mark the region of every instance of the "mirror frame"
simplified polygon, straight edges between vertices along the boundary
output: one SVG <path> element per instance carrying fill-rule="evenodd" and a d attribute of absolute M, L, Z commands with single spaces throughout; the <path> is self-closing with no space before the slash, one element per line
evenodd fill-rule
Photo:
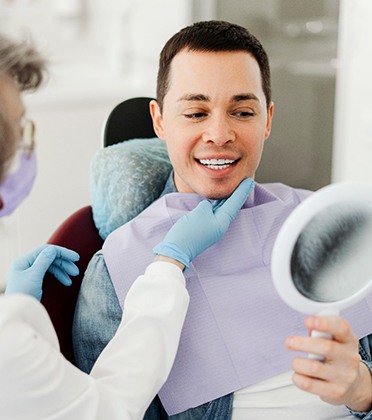
<path fill-rule="evenodd" d="M 352 183 L 335 183 L 327 186 L 313 193 L 297 206 L 294 210 L 288 217 L 282 226 L 275 241 L 272 252 L 271 265 L 271 272 L 274 285 L 279 295 L 285 303 L 297 311 L 308 314 L 333 314 L 337 315 L 339 311 L 356 303 L 362 299 L 372 291 L 372 272 L 370 281 L 366 281 L 366 285 L 347 298 L 332 302 L 324 302 L 314 301 L 306 297 L 300 293 L 294 284 L 291 273 L 291 263 L 292 251 L 301 232 L 311 219 L 328 206 L 347 201 L 358 201 L 368 205 L 372 208 L 372 186 Z"/>

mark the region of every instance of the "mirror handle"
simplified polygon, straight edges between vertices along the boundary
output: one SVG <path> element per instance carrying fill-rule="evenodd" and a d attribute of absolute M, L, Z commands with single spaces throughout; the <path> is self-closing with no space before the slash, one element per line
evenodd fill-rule
<path fill-rule="evenodd" d="M 321 332 L 314 330 L 311 333 L 311 337 L 322 338 L 331 339 L 332 341 L 333 337 L 331 334 Z M 308 357 L 310 359 L 318 360 L 320 361 L 324 361 L 324 357 L 316 354 L 310 354 L 309 352 Z"/>
<path fill-rule="evenodd" d="M 329 308 L 321 311 L 316 315 L 321 316 L 339 316 L 339 310 L 335 308 L 331 308 L 330 310 Z M 318 338 L 323 338 L 332 340 L 333 336 L 330 334 L 314 330 L 312 330 L 311 335 L 311 337 Z M 324 361 L 324 357 L 320 355 L 314 354 L 308 354 L 308 358 L 316 360 Z"/>

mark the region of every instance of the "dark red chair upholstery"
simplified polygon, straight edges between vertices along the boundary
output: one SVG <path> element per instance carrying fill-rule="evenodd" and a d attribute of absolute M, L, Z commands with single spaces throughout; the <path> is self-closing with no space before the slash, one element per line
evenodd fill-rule
<path fill-rule="evenodd" d="M 93 221 L 91 206 L 86 206 L 75 212 L 64 221 L 50 238 L 47 243 L 64 246 L 79 253 L 80 259 L 77 263 L 80 271 L 78 276 L 73 277 L 73 284 L 69 287 L 63 286 L 49 273 L 46 275 L 43 288 L 43 293 L 41 301 L 47 310 L 54 326 L 58 337 L 62 354 L 73 363 L 75 362 L 72 344 L 72 338 L 71 333 L 75 307 L 82 280 L 87 266 L 94 253 L 102 247 L 103 241 L 99 235 Z"/>

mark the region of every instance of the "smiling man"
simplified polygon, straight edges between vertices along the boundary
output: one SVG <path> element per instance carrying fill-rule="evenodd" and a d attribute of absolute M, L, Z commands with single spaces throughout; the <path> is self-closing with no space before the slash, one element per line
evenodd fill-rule
<path fill-rule="evenodd" d="M 253 177 L 260 162 L 264 144 L 270 133 L 274 105 L 263 91 L 259 66 L 254 56 L 242 51 L 225 51 L 209 52 L 195 51 L 185 48 L 176 54 L 172 62 L 168 91 L 164 97 L 150 103 L 150 107 L 155 131 L 159 138 L 166 141 L 169 155 L 174 169 L 174 182 L 179 192 L 194 192 L 206 197 L 217 199 L 228 197 L 244 177 Z"/>
<path fill-rule="evenodd" d="M 270 261 L 273 244 L 280 227 L 291 212 L 310 193 L 280 184 L 256 184 L 255 190 L 246 201 L 225 237 L 192 263 L 185 272 L 190 303 L 175 362 L 167 381 L 147 411 L 145 419 L 234 419 L 262 418 L 323 420 L 347 418 L 351 415 L 345 405 L 367 416 L 372 407 L 372 384 L 370 370 L 372 340 L 367 337 L 360 341 L 362 363 L 358 353 L 358 339 L 343 319 L 321 317 L 304 320 L 281 301 L 273 287 L 270 270 Z M 244 28 L 227 22 L 210 21 L 196 23 L 179 31 L 165 45 L 160 55 L 156 101 L 151 101 L 150 110 L 156 135 L 166 143 L 173 170 L 160 198 L 135 218 L 109 235 L 102 250 L 94 256 L 86 272 L 76 309 L 73 333 L 76 359 L 80 368 L 87 372 L 114 333 L 121 317 L 123 301 L 133 280 L 152 257 L 153 248 L 163 233 L 180 217 L 198 204 L 203 198 L 222 199 L 229 197 L 244 178 L 253 178 L 260 162 L 264 144 L 270 133 L 274 108 L 271 98 L 269 59 L 260 42 Z M 289 350 L 320 354 L 326 362 L 298 357 L 291 364 L 293 356 Z M 307 328 L 314 328 L 332 334 L 335 340 L 309 338 Z M 283 344 L 288 336 L 287 350 Z"/>

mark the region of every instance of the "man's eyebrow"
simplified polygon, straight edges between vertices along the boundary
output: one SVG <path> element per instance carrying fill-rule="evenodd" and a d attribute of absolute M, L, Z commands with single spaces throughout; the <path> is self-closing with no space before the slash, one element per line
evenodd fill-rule
<path fill-rule="evenodd" d="M 185 94 L 178 99 L 179 102 L 184 101 L 191 101 L 206 102 L 210 102 L 210 97 L 206 95 L 202 94 Z M 242 93 L 244 94 L 239 94 L 232 96 L 231 101 L 232 102 L 236 102 L 249 101 L 253 100 L 255 101 L 259 101 L 259 99 L 255 94 L 251 93 Z"/>
<path fill-rule="evenodd" d="M 202 94 L 185 94 L 178 99 L 179 103 L 181 101 L 194 101 L 205 102 L 209 102 L 210 100 L 211 99 L 207 96 Z"/>
<path fill-rule="evenodd" d="M 255 101 L 259 101 L 259 99 L 255 94 L 251 93 L 247 93 L 243 94 L 233 95 L 231 102 L 237 102 L 254 100 Z"/>

